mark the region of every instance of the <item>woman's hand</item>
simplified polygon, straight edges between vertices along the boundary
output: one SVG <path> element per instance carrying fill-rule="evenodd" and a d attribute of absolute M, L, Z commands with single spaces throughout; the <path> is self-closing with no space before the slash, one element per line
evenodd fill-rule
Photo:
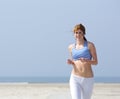
<path fill-rule="evenodd" d="M 74 65 L 74 64 L 73 60 L 69 59 L 67 61 L 68 64 L 73 65 Z"/>

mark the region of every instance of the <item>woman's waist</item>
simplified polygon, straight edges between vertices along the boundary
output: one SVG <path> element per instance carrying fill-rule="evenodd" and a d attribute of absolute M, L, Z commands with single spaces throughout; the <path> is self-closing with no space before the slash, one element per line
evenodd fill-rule
<path fill-rule="evenodd" d="M 79 69 L 91 70 L 91 65 L 89 63 L 78 61 L 74 61 L 75 66 L 74 64 L 74 66 Z"/>
<path fill-rule="evenodd" d="M 93 77 L 93 73 L 92 69 L 80 68 L 73 68 L 72 73 L 73 74 L 80 76 L 87 77 Z"/>
<path fill-rule="evenodd" d="M 81 78 L 94 78 L 94 76 L 92 75 L 83 75 L 72 73 L 71 72 L 71 76 L 73 76 Z"/>

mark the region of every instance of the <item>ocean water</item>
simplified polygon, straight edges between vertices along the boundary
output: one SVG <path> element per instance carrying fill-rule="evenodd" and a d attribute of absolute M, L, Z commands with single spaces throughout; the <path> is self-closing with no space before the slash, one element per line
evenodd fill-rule
<path fill-rule="evenodd" d="M 16 82 L 14 83 L 20 82 L 35 83 L 68 83 L 69 81 L 69 77 L 0 77 L 0 83 L 4 83 L 5 82 L 10 83 L 14 82 L 12 83 Z M 96 77 L 94 78 L 95 82 L 96 83 L 120 83 L 120 77 Z"/>

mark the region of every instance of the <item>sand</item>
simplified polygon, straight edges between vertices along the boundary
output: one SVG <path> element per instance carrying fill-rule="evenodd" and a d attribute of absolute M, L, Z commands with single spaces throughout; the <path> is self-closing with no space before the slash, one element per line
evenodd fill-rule
<path fill-rule="evenodd" d="M 24 83 L 0 83 L 0 99 L 71 99 L 69 88 L 69 84 L 67 83 L 30 83 L 32 84 Z M 120 83 L 95 83 L 93 92 L 92 97 L 92 99 L 120 99 Z"/>

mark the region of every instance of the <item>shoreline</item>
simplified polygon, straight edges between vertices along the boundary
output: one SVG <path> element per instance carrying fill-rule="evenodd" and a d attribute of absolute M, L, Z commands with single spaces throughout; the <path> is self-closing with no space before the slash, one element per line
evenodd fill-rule
<path fill-rule="evenodd" d="M 0 86 L 2 84 L 52 84 L 50 85 L 55 84 L 69 84 L 69 82 L 0 82 Z M 120 82 L 94 82 L 94 84 L 120 84 Z"/>

